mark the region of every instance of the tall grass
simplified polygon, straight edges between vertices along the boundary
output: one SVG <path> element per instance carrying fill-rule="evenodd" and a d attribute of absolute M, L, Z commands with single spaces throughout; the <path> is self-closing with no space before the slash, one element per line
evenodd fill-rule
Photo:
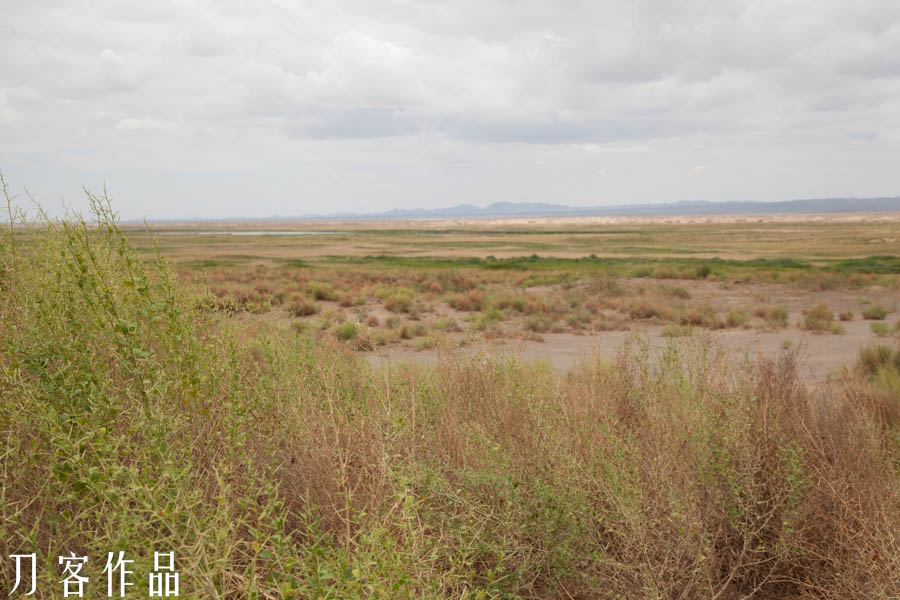
<path fill-rule="evenodd" d="M 614 364 L 589 359 L 567 377 L 509 357 L 445 350 L 437 367 L 374 371 L 341 347 L 212 311 L 179 284 L 162 258 L 138 259 L 125 242 L 105 196 L 90 196 L 94 226 L 76 219 L 35 223 L 26 231 L 4 234 L 0 267 L 0 482 L 0 555 L 35 551 L 41 556 L 38 595 L 59 597 L 57 555 L 74 551 L 88 556 L 93 593 L 106 593 L 100 570 L 107 551 L 124 550 L 136 560 L 133 592 L 144 597 L 153 551 L 175 551 L 185 596 L 212 598 L 515 598 L 878 598 L 900 593 L 900 433 L 857 384 L 824 395 L 809 393 L 798 377 L 794 354 L 756 363 L 739 360 L 700 336 L 674 342 L 658 357 L 636 340 Z M 12 581 L 12 564 L 0 561 L 3 582 Z"/>

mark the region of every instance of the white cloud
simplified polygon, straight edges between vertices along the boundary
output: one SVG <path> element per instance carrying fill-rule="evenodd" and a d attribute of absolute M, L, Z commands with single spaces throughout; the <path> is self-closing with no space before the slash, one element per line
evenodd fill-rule
<path fill-rule="evenodd" d="M 5 41 L 0 58 L 0 169 L 54 200 L 73 177 L 90 186 L 109 179 L 126 215 L 183 216 L 319 212 L 323 204 L 341 210 L 522 199 L 590 204 L 620 201 L 775 199 L 844 194 L 900 194 L 897 169 L 884 168 L 900 150 L 900 7 L 894 0 L 777 0 L 502 1 L 322 0 L 245 3 L 205 0 L 144 2 L 115 0 L 69 2 L 36 0 L 0 5 L 0 33 Z M 246 193 L 254 186 L 267 200 L 245 205 Z"/>
<path fill-rule="evenodd" d="M 136 131 L 140 132 L 149 131 L 172 131 L 177 129 L 177 124 L 169 121 L 160 120 L 149 118 L 136 118 L 129 117 L 121 119 L 116 124 L 114 129 L 124 131 Z"/>

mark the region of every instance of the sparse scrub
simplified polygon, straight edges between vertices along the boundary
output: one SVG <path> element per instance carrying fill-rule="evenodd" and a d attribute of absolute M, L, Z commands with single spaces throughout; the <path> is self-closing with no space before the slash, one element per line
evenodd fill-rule
<path fill-rule="evenodd" d="M 372 369 L 349 346 L 366 349 L 367 331 L 356 323 L 351 343 L 197 308 L 195 293 L 178 282 L 170 266 L 156 255 L 137 256 L 122 236 L 104 199 L 93 199 L 97 229 L 76 220 L 38 224 L 20 238 L 0 233 L 0 311 L 4 336 L 0 348 L 0 557 L 24 550 L 38 552 L 38 590 L 59 590 L 60 573 L 54 557 L 73 550 L 99 560 L 120 547 L 135 557 L 133 581 L 146 582 L 153 565 L 147 550 L 174 551 L 185 598 L 785 598 L 888 598 L 896 595 L 900 570 L 898 539 L 900 353 L 889 348 L 860 355 L 859 369 L 839 387 L 808 391 L 790 351 L 775 359 L 747 362 L 698 335 L 675 338 L 653 359 L 640 337 L 613 362 L 588 359 L 564 378 L 544 366 L 493 353 L 442 351 L 437 366 L 383 371 Z M 422 326 L 395 316 L 397 329 L 372 332 L 372 345 Z M 320 318 L 330 329 L 348 317 L 332 310 Z M 12 561 L 2 560 L 0 582 L 13 581 Z M 550 309 L 527 317 L 554 323 L 559 314 Z M 90 581 L 105 593 L 99 572 Z"/>

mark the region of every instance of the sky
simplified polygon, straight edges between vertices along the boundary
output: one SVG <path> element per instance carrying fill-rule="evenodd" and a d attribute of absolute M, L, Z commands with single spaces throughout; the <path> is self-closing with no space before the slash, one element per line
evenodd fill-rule
<path fill-rule="evenodd" d="M 85 208 L 82 188 L 107 188 L 121 217 L 154 219 L 260 217 L 511 202 L 542 202 L 586 206 L 685 201 L 770 201 L 802 198 L 900 195 L 900 2 L 893 0 L 453 0 L 176 1 L 172 0 L 0 0 L 0 169 L 14 192 L 26 188 L 52 213 Z"/>

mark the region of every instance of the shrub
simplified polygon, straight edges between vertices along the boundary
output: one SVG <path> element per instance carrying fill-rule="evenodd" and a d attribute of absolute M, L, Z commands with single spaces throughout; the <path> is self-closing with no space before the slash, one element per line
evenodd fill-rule
<path fill-rule="evenodd" d="M 660 308 L 655 304 L 645 299 L 641 299 L 634 302 L 629 306 L 628 311 L 629 316 L 633 319 L 647 319 L 659 316 L 660 314 Z"/>
<path fill-rule="evenodd" d="M 787 308 L 779 306 L 773 307 L 758 306 L 754 311 L 754 315 L 758 317 L 763 318 L 767 326 L 776 329 L 780 329 L 786 327 L 788 323 L 789 314 Z"/>
<path fill-rule="evenodd" d="M 380 330 L 373 333 L 371 338 L 374 345 L 379 346 L 383 346 L 394 341 L 399 337 L 394 330 Z"/>
<path fill-rule="evenodd" d="M 693 307 L 681 312 L 678 320 L 682 325 L 701 326 L 713 329 L 717 329 L 722 328 L 723 324 L 715 310 L 711 306 L 703 305 L 705 306 Z"/>
<path fill-rule="evenodd" d="M 336 299 L 336 294 L 329 282 L 311 281 L 306 284 L 306 292 L 315 300 L 319 300 L 332 301 Z"/>
<path fill-rule="evenodd" d="M 632 272 L 632 277 L 639 278 L 646 278 L 651 276 L 653 272 L 649 267 L 643 266 L 645 267 L 639 267 Z"/>
<path fill-rule="evenodd" d="M 409 313 L 411 310 L 413 302 L 411 294 L 408 292 L 398 292 L 388 297 L 384 302 L 385 309 L 395 313 Z"/>
<path fill-rule="evenodd" d="M 888 310 L 882 306 L 878 305 L 874 305 L 866 308 L 862 311 L 862 315 L 864 319 L 869 320 L 881 320 L 885 319 L 888 313 Z"/>
<path fill-rule="evenodd" d="M 815 332 L 823 332 L 828 331 L 833 327 L 834 315 L 825 303 L 819 303 L 811 308 L 804 311 L 801 326 L 804 329 Z"/>
<path fill-rule="evenodd" d="M 900 350 L 895 355 L 889 346 L 878 345 L 880 346 L 871 346 L 861 349 L 857 360 L 857 365 L 866 375 L 871 376 L 878 372 L 881 368 L 887 368 L 893 366 L 900 369 Z"/>
<path fill-rule="evenodd" d="M 571 327 L 576 329 L 581 328 L 591 323 L 591 311 L 581 308 L 574 311 L 566 317 L 566 323 Z"/>
<path fill-rule="evenodd" d="M 740 327 L 746 324 L 748 318 L 746 313 L 740 309 L 731 309 L 726 316 L 725 324 L 729 327 Z"/>
<path fill-rule="evenodd" d="M 307 298 L 301 295 L 294 295 L 287 305 L 289 313 L 296 317 L 309 316 L 319 312 L 319 308 L 317 304 L 308 300 Z"/>
<path fill-rule="evenodd" d="M 402 339 L 410 339 L 427 334 L 425 328 L 421 323 L 416 323 L 414 324 L 404 324 L 399 329 L 399 334 Z"/>
<path fill-rule="evenodd" d="M 590 281 L 588 285 L 588 289 L 591 293 L 609 296 L 618 297 L 625 294 L 625 290 L 618 280 L 610 276 L 600 276 Z M 649 270 L 647 274 L 649 276 Z"/>
<path fill-rule="evenodd" d="M 338 339 L 342 341 L 350 340 L 356 338 L 358 331 L 358 325 L 353 322 L 347 321 L 336 327 L 335 333 Z"/>
<path fill-rule="evenodd" d="M 668 338 L 690 336 L 692 332 L 692 328 L 688 325 L 670 323 L 663 328 L 661 335 Z"/>
<path fill-rule="evenodd" d="M 845 322 L 853 320 L 854 316 L 853 312 L 848 310 L 849 311 L 846 311 L 840 312 L 838 316 L 840 320 Z"/>
<path fill-rule="evenodd" d="M 679 286 L 660 285 L 657 289 L 664 296 L 668 296 L 681 299 L 690 299 L 691 297 L 690 293 L 683 287 Z"/>
<path fill-rule="evenodd" d="M 550 330 L 553 325 L 553 320 L 547 316 L 539 315 L 532 315 L 525 320 L 524 327 L 526 330 L 538 333 L 546 332 Z"/>
<path fill-rule="evenodd" d="M 455 318 L 449 317 L 444 318 L 440 319 L 433 324 L 433 328 L 440 331 L 451 332 L 456 332 L 461 330 L 461 329 Z"/>
<path fill-rule="evenodd" d="M 424 287 L 426 291 L 436 294 L 440 294 L 443 293 L 444 289 L 440 282 L 434 280 L 430 280 L 425 283 Z"/>
<path fill-rule="evenodd" d="M 429 336 L 417 338 L 412 344 L 415 349 L 420 351 L 423 350 L 434 348 L 436 344 L 435 338 Z"/>
<path fill-rule="evenodd" d="M 874 322 L 870 324 L 871 331 L 880 337 L 887 337 L 891 335 L 891 328 L 886 323 L 882 322 Z"/>
<path fill-rule="evenodd" d="M 460 311 L 469 312 L 474 312 L 481 311 L 484 306 L 484 296 L 481 291 L 473 289 L 464 294 L 458 294 L 453 296 L 448 300 L 448 304 L 453 308 Z"/>

